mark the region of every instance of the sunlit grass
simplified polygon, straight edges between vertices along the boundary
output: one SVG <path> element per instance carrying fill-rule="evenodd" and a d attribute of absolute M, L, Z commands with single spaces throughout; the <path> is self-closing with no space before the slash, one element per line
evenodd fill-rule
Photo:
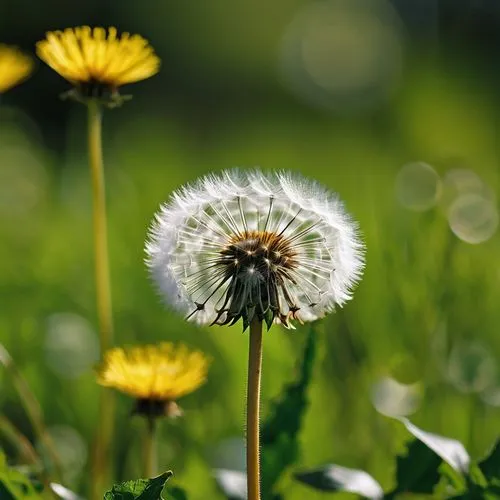
<path fill-rule="evenodd" d="M 349 210 L 359 219 L 368 247 L 366 275 L 351 304 L 321 324 L 322 343 L 309 396 L 311 403 L 301 436 L 303 465 L 310 467 L 331 461 L 367 470 L 387 487 L 393 474 L 389 467 L 405 436 L 403 431 L 376 412 L 370 401 L 371 386 L 386 375 L 405 381 L 421 380 L 424 388 L 422 403 L 413 418 L 419 425 L 461 440 L 476 458 L 483 453 L 497 434 L 498 411 L 490 390 L 465 395 L 447 370 L 450 350 L 460 342 L 480 342 L 497 360 L 500 353 L 498 330 L 499 276 L 495 266 L 500 244 L 498 233 L 481 245 L 464 244 L 451 232 L 442 206 L 420 213 L 407 211 L 397 203 L 393 185 L 400 166 L 412 161 L 427 161 L 442 177 L 449 168 L 462 165 L 472 169 L 499 195 L 495 145 L 488 134 L 475 133 L 467 140 L 453 140 L 453 130 L 462 138 L 470 127 L 491 132 L 495 126 L 490 114 L 477 115 L 476 100 L 463 101 L 463 91 L 447 87 L 447 93 L 429 84 L 423 91 L 416 83 L 388 109 L 396 122 L 383 131 L 367 118 L 345 124 L 309 113 L 292 123 L 280 108 L 257 111 L 249 117 L 225 117 L 206 141 L 200 141 L 190 127 L 149 108 L 151 130 L 144 132 L 143 111 L 136 117 L 132 107 L 121 117 L 109 142 L 109 206 L 112 274 L 116 280 L 114 294 L 117 330 L 121 343 L 181 340 L 211 354 L 215 361 L 207 384 L 183 404 L 188 416 L 181 426 L 164 429 L 159 457 L 161 467 L 170 468 L 175 455 L 175 475 L 193 497 L 219 498 L 211 480 L 209 458 L 220 440 L 241 436 L 244 367 L 247 342 L 236 326 L 234 331 L 213 330 L 209 336 L 162 309 L 144 269 L 142 247 L 147 224 L 160 201 L 175 188 L 207 171 L 239 165 L 296 169 L 319 180 L 341 194 Z M 75 428 L 89 444 L 97 411 L 95 401 L 97 391 L 90 371 L 71 379 L 52 372 L 46 358 L 47 319 L 52 313 L 69 312 L 91 319 L 94 306 L 88 220 L 90 206 L 73 201 L 66 190 L 84 164 L 55 165 L 44 159 L 43 193 L 26 213 L 15 215 L 0 205 L 0 238 L 10 244 L 0 246 L 0 280 L 2 284 L 1 339 L 17 362 L 45 410 L 47 425 L 66 424 Z M 300 348 L 293 335 L 275 329 L 265 337 L 264 362 L 270 375 L 263 380 L 263 414 L 269 401 L 289 378 Z M 118 435 L 124 436 L 115 453 L 121 457 L 116 473 L 122 479 L 139 476 L 137 425 L 128 419 L 128 401 L 120 399 Z M 283 485 L 289 500 L 324 498 L 287 479 Z M 12 419 L 17 414 L 12 391 L 7 389 L 0 397 L 6 413 Z M 427 126 L 437 105 L 443 110 L 437 129 Z M 85 493 L 86 470 L 82 470 L 73 487 Z M 457 108 L 471 122 L 456 119 Z M 24 431 L 29 434 L 29 425 L 20 421 Z M 5 149 L 0 137 L 0 160 Z M 444 143 L 434 137 L 443 131 Z"/>

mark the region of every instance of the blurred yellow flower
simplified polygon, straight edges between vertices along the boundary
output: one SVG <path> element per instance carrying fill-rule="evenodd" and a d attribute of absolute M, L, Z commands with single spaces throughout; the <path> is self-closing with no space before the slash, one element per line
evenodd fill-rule
<path fill-rule="evenodd" d="M 24 80 L 31 72 L 33 68 L 33 59 L 16 48 L 2 44 L 0 44 L 0 94 Z"/>
<path fill-rule="evenodd" d="M 100 385 L 115 388 L 139 400 L 155 401 L 162 402 L 174 401 L 183 396 L 194 391 L 205 382 L 210 361 L 201 351 L 191 351 L 185 346 L 165 342 L 158 345 L 149 345 L 124 348 L 114 348 L 106 352 L 103 361 L 97 370 L 97 380 Z"/>
<path fill-rule="evenodd" d="M 101 27 L 80 26 L 59 31 L 48 32 L 45 39 L 36 44 L 38 56 L 60 75 L 73 84 L 79 86 L 89 86 L 91 91 L 95 94 L 97 86 L 115 91 L 119 86 L 148 78 L 159 72 L 160 60 L 146 39 L 136 34 L 123 33 L 118 37 L 116 27 L 109 27 L 107 31 Z"/>

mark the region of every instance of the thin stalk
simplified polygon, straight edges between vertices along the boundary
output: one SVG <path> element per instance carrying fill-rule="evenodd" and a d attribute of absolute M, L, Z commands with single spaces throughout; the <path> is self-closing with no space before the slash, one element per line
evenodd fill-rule
<path fill-rule="evenodd" d="M 113 330 L 112 309 L 110 279 L 107 233 L 107 222 L 102 145 L 102 112 L 100 104 L 92 99 L 88 104 L 88 141 L 92 191 L 95 271 L 97 307 L 101 353 L 105 352 L 112 345 Z"/>
<path fill-rule="evenodd" d="M 260 424 L 260 394 L 262 359 L 262 322 L 255 317 L 250 324 L 249 343 L 248 374 L 247 397 L 247 416 L 246 439 L 247 477 L 248 500 L 260 500 Z"/>
<path fill-rule="evenodd" d="M 91 177 L 93 216 L 94 250 L 97 313 L 101 355 L 112 346 L 113 330 L 112 308 L 107 233 L 107 222 L 105 188 L 102 146 L 102 111 L 101 106 L 97 100 L 89 100 L 88 105 L 88 136 L 89 162 Z M 108 475 L 114 416 L 114 397 L 110 390 L 100 388 L 98 426 L 94 444 L 92 470 L 92 499 L 96 500 L 101 499 Z"/>
<path fill-rule="evenodd" d="M 157 460 L 156 437 L 157 426 L 155 417 L 149 416 L 151 417 L 147 417 L 147 428 L 146 433 L 144 439 L 144 478 L 150 478 L 154 477 L 157 473 Z"/>
<path fill-rule="evenodd" d="M 38 401 L 29 386 L 29 385 L 15 364 L 13 359 L 3 345 L 0 343 L 0 362 L 4 367 L 7 373 L 10 377 L 14 386 L 15 387 L 37 437 L 44 447 L 50 460 L 52 463 L 53 475 L 57 481 L 61 482 L 62 474 L 62 470 L 61 463 L 52 439 L 47 431 L 41 407 Z"/>
<path fill-rule="evenodd" d="M 26 463 L 32 466 L 32 471 L 40 474 L 44 489 L 47 493 L 48 497 L 54 500 L 58 500 L 59 498 L 54 492 L 51 487 L 51 479 L 47 470 L 43 466 L 43 462 L 38 455 L 31 443 L 25 435 L 21 433 L 13 423 L 4 416 L 0 414 L 0 434 L 16 448 L 21 463 Z"/>
<path fill-rule="evenodd" d="M 4 438 L 7 441 L 15 447 L 18 456 L 21 463 L 27 463 L 31 465 L 41 466 L 42 461 L 26 436 L 22 434 L 19 430 L 8 418 L 3 415 L 0 415 L 0 433 Z"/>

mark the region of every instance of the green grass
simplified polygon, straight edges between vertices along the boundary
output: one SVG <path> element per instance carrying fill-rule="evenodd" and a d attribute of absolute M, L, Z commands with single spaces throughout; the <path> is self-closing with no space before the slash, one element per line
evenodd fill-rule
<path fill-rule="evenodd" d="M 420 72 L 379 116 L 339 119 L 288 104 L 258 107 L 250 113 L 222 113 L 200 133 L 187 125 L 180 111 L 168 117 L 144 96 L 105 117 L 105 157 L 109 200 L 111 265 L 117 344 L 178 340 L 203 349 L 215 358 L 206 386 L 184 400 L 185 418 L 162 425 L 160 453 L 161 468 L 175 470 L 175 480 L 185 487 L 191 500 L 218 498 L 209 465 L 220 441 L 243 434 L 247 337 L 239 328 L 197 328 L 165 308 L 156 294 L 143 264 L 143 246 L 146 230 L 156 208 L 179 185 L 209 171 L 238 166 L 293 169 L 314 177 L 338 193 L 359 223 L 367 245 L 367 271 L 351 303 L 319 325 L 319 352 L 309 393 L 310 405 L 301 434 L 302 456 L 296 468 L 314 467 L 329 461 L 369 471 L 387 490 L 392 484 L 394 457 L 407 437 L 401 426 L 376 412 L 370 401 L 370 388 L 381 376 L 390 375 L 403 382 L 422 382 L 423 400 L 413 419 L 421 428 L 461 440 L 475 458 L 484 454 L 498 432 L 499 409 L 484 403 L 479 394 L 463 394 L 447 377 L 448 357 L 454 346 L 479 341 L 496 360 L 500 354 L 499 317 L 500 294 L 498 264 L 500 245 L 498 234 L 479 246 L 461 242 L 449 229 L 443 205 L 419 214 L 400 207 L 394 194 L 394 179 L 402 164 L 419 160 L 429 162 L 442 177 L 449 168 L 463 166 L 475 170 L 498 195 L 498 171 L 493 102 L 488 92 L 471 92 L 457 80 L 430 69 Z M 13 205 L 0 205 L 0 273 L 1 293 L 0 338 L 15 359 L 41 403 L 49 426 L 71 425 L 89 446 L 97 421 L 97 388 L 90 368 L 76 378 L 64 378 L 48 367 L 44 348 L 48 317 L 59 312 L 77 313 L 95 325 L 90 203 L 81 110 L 77 110 L 68 130 L 68 149 L 62 165 L 36 141 L 28 150 L 38 158 L 39 186 L 22 164 L 9 180 Z M 304 343 L 306 326 L 291 332 L 275 327 L 265 337 L 263 379 L 263 409 L 291 378 Z M 128 417 L 131 402 L 120 396 L 116 430 L 115 469 L 118 480 L 140 477 L 140 422 Z M 33 434 L 8 379 L 0 372 L 0 409 L 31 438 Z M 325 498 L 286 477 L 280 484 L 288 500 Z M 88 484 L 86 468 L 68 476 L 68 486 L 85 493 Z M 0 136 L 0 162 L 10 146 Z M 14 126 L 5 118 L 1 130 Z M 23 200 L 35 199 L 29 207 Z"/>

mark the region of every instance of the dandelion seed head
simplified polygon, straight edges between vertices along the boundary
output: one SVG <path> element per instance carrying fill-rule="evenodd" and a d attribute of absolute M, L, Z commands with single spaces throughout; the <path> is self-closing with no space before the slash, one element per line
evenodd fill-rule
<path fill-rule="evenodd" d="M 242 318 L 245 327 L 255 316 L 269 325 L 274 321 L 292 328 L 292 320 L 303 322 L 320 318 L 351 298 L 353 285 L 360 279 L 363 267 L 363 245 L 359 239 L 357 226 L 346 212 L 338 197 L 315 182 L 288 172 L 272 172 L 229 170 L 216 175 L 209 175 L 176 191 L 155 216 L 146 245 L 147 263 L 158 286 L 167 301 L 190 319 L 202 324 L 233 324 Z"/>

